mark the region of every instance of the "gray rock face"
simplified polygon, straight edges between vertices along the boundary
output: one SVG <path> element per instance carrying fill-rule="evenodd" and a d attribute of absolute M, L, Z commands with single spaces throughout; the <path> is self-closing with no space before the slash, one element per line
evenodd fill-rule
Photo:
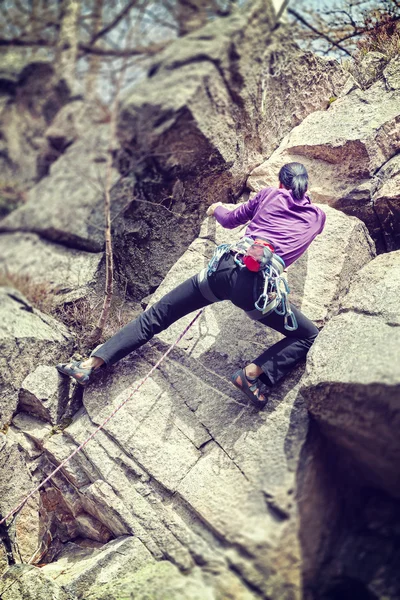
<path fill-rule="evenodd" d="M 3 94 L 0 110 L 1 158 L 0 162 L 2 175 L 2 179 L 12 186 L 16 186 L 25 189 L 31 185 L 37 179 L 36 161 L 41 149 L 44 132 L 62 106 L 70 100 L 70 91 L 64 83 L 55 83 L 54 78 L 54 70 L 50 63 L 44 62 L 33 62 L 24 66 L 17 74 L 16 72 L 21 66 L 21 62 L 17 57 L 16 61 L 12 60 L 10 66 L 0 79 L 0 84 Z"/>
<path fill-rule="evenodd" d="M 400 399 L 400 357 L 398 328 L 400 324 L 398 297 L 400 251 L 379 256 L 363 268 L 353 280 L 348 295 L 344 298 L 339 315 L 333 318 L 324 329 L 311 352 L 307 368 L 308 375 L 303 382 L 302 393 L 306 397 L 309 409 L 325 434 L 346 456 L 347 463 L 357 468 L 358 477 L 398 498 L 400 494 L 400 481 L 398 467 L 400 448 L 396 428 L 392 425 L 397 422 Z"/>
<path fill-rule="evenodd" d="M 228 569 L 220 573 L 205 573 L 197 566 L 189 573 L 184 574 L 173 564 L 166 560 L 156 561 L 136 537 L 125 536 L 98 549 L 81 547 L 72 543 L 67 545 L 57 561 L 40 569 L 25 565 L 11 567 L 0 582 L 0 592 L 5 600 L 43 600 L 50 597 L 55 600 L 77 600 L 83 598 L 87 600 L 127 600 L 133 596 L 139 600 L 163 600 L 170 598 L 176 600 L 213 600 L 217 598 L 234 598 L 238 600 L 252 600 L 258 596 L 251 592 Z M 214 589 L 210 584 L 213 579 L 217 585 Z"/>
<path fill-rule="evenodd" d="M 293 161 L 301 162 L 306 166 L 310 177 L 310 190 L 314 201 L 326 203 L 347 213 L 358 217 L 366 223 L 373 238 L 379 241 L 382 248 L 381 227 L 385 227 L 385 237 L 395 240 L 397 233 L 391 221 L 380 223 L 375 213 L 372 195 L 375 184 L 374 177 L 378 170 L 399 151 L 400 94 L 398 89 L 387 90 L 383 82 L 378 82 L 365 91 L 356 90 L 332 103 L 328 110 L 314 112 L 292 131 L 268 160 L 253 171 L 248 181 L 251 188 L 257 190 L 266 185 L 276 185 L 279 170 L 283 164 Z M 395 211 L 399 210 L 394 199 Z"/>
<path fill-rule="evenodd" d="M 292 35 L 289 28 L 282 27 L 272 35 L 269 43 L 266 48 L 262 59 L 263 69 L 261 81 L 261 111 L 259 128 L 262 151 L 264 157 L 270 155 L 275 150 L 286 134 L 311 113 L 317 110 L 324 110 L 328 106 L 330 98 L 344 93 L 349 78 L 347 73 L 343 71 L 335 60 L 324 59 L 310 52 L 302 52 L 292 40 Z"/>
<path fill-rule="evenodd" d="M 63 473 L 78 488 L 85 510 L 110 528 L 115 535 L 135 534 L 157 560 L 167 558 L 182 569 L 193 572 L 193 558 L 222 575 L 230 565 L 244 578 L 275 598 L 289 585 L 293 597 L 299 597 L 300 575 L 298 564 L 298 542 L 293 534 L 293 521 L 296 509 L 291 500 L 295 463 L 307 425 L 307 415 L 290 383 L 274 395 L 268 413 L 258 416 L 235 396 L 226 382 L 197 363 L 179 355 L 164 366 L 161 374 L 155 376 L 85 449 L 86 458 L 79 454 Z M 130 360 L 126 360 L 102 383 L 86 391 L 85 402 L 90 418 L 85 413 L 78 416 L 62 435 L 43 446 L 55 465 L 93 431 L 93 422 L 98 423 L 129 393 L 128 386 L 136 384 L 131 375 L 141 376 L 160 353 L 150 349 Z M 222 536 L 228 547 L 223 552 L 216 540 Z M 288 410 L 292 412 L 292 424 L 288 425 L 284 416 Z M 234 577 L 235 587 L 240 589 L 240 577 Z M 272 424 L 275 436 L 266 435 Z M 87 484 L 87 475 L 95 483 Z M 277 567 L 282 559 L 285 566 Z"/>
<path fill-rule="evenodd" d="M 59 380 L 56 369 L 52 367 L 44 365 L 39 365 L 36 369 L 27 376 L 22 383 L 19 395 L 19 410 L 32 414 L 40 418 L 53 424 L 58 422 L 65 407 L 59 401 Z"/>
<path fill-rule="evenodd" d="M 4 517 L 21 502 L 24 497 L 34 489 L 33 479 L 26 464 L 17 442 L 4 433 L 0 433 L 0 480 L 2 484 L 2 493 L 0 501 L 0 514 Z M 40 543 L 41 534 L 39 512 L 39 493 L 37 492 L 24 506 L 20 511 L 18 519 L 8 530 L 10 545 L 14 558 L 17 562 L 27 562 L 34 554 Z"/>
<path fill-rule="evenodd" d="M 0 269 L 18 278 L 25 277 L 34 284 L 44 284 L 52 295 L 55 304 L 73 301 L 87 296 L 94 287 L 99 274 L 103 253 L 92 253 L 66 248 L 59 244 L 52 243 L 42 239 L 38 235 L 31 233 L 9 233 L 0 235 Z"/>
<path fill-rule="evenodd" d="M 184 574 L 174 565 L 167 561 L 161 561 L 149 564 L 136 573 L 126 573 L 115 583 L 96 588 L 87 596 L 88 600 L 120 600 L 134 594 L 134 599 L 143 600 L 150 598 L 154 600 L 163 600 L 168 597 L 177 600 L 213 600 L 217 598 L 235 598 L 242 600 L 251 600 L 256 597 L 228 571 L 219 576 L 213 578 L 218 582 L 215 590 L 209 584 L 211 578 L 204 575 L 200 568 L 196 568 L 189 574 Z"/>
<path fill-rule="evenodd" d="M 383 74 L 387 89 L 392 90 L 400 90 L 400 61 L 398 57 L 395 57 L 387 66 L 384 70 Z"/>
<path fill-rule="evenodd" d="M 38 157 L 37 167 L 39 177 L 43 177 L 49 174 L 52 163 L 58 159 L 68 147 L 80 138 L 88 134 L 88 131 L 95 127 L 96 119 L 95 114 L 96 112 L 93 104 L 88 104 L 80 100 L 76 100 L 62 107 L 46 130 L 41 151 Z"/>
<path fill-rule="evenodd" d="M 17 406 L 19 389 L 23 380 L 38 362 L 52 363 L 59 357 L 67 355 L 71 345 L 71 338 L 65 327 L 51 318 L 32 308 L 28 301 L 18 292 L 9 288 L 0 288 L 0 346 L 1 350 L 0 367 L 0 380 L 2 385 L 0 392 L 0 422 L 2 426 L 10 420 Z"/>
<path fill-rule="evenodd" d="M 377 213 L 391 241 L 396 232 L 398 163 L 397 158 L 398 93 L 396 63 L 384 70 L 383 81 L 362 93 L 351 80 L 329 110 L 312 114 L 293 132 L 252 180 L 254 188 L 275 183 L 279 165 L 294 159 L 306 163 L 327 216 L 325 231 L 288 273 L 292 301 L 324 329 L 311 354 L 305 381 L 301 364 L 271 393 L 266 408 L 258 413 L 229 382 L 229 375 L 281 337 L 249 319 L 227 302 L 208 307 L 184 339 L 134 395 L 133 391 L 194 315 L 188 316 L 107 372 L 100 371 L 83 396 L 84 405 L 78 410 L 82 389 L 72 392 L 70 425 L 53 428 L 71 395 L 60 387 L 52 364 L 69 355 L 70 338 L 63 327 L 34 310 L 17 292 L 0 290 L 1 402 L 8 424 L 19 401 L 20 411 L 0 436 L 1 514 L 5 513 L 77 448 L 124 399 L 128 401 L 83 450 L 62 468 L 18 517 L 10 534 L 23 559 L 50 563 L 43 568 L 13 566 L 0 583 L 0 594 L 4 599 L 121 600 L 132 595 L 141 600 L 256 600 L 301 600 L 317 581 L 321 566 L 338 547 L 338 560 L 331 565 L 330 578 L 345 571 L 357 574 L 358 558 L 363 548 L 362 538 L 341 536 L 341 489 L 326 465 L 330 445 L 359 480 L 399 497 L 398 448 L 395 432 L 399 400 L 397 291 L 399 282 L 399 251 L 374 259 L 374 245 L 363 223 L 336 210 L 333 206 L 361 215 L 373 232 L 370 216 Z M 127 177 L 114 190 L 116 204 L 127 195 L 158 204 L 133 203 L 116 222 L 116 252 L 133 285 L 144 292 L 155 288 L 170 264 L 175 263 L 152 302 L 206 265 L 217 244 L 243 236 L 242 228 L 229 233 L 207 218 L 199 236 L 177 262 L 200 221 L 204 205 L 236 195 L 251 164 L 273 151 L 285 134 L 316 108 L 323 109 L 331 95 L 339 95 L 343 75 L 335 64 L 295 50 L 282 28 L 272 35 L 273 9 L 255 4 L 247 12 L 208 26 L 172 45 L 158 58 L 141 90 L 126 96 L 120 122 L 120 138 L 132 161 L 118 164 Z M 0 235 L 0 259 L 13 273 L 30 275 L 58 290 L 60 302 L 85 296 L 97 278 L 101 255 L 99 192 L 74 181 L 82 164 L 95 177 L 96 164 L 102 166 L 107 145 L 85 136 L 78 103 L 64 107 L 47 130 L 48 151 L 62 152 L 46 177 L 32 190 L 27 205 L 7 218 L 4 226 L 15 232 Z M 379 594 L 394 598 L 376 559 L 375 588 Z M 310 428 L 306 399 L 315 418 Z M 58 242 L 92 251 L 61 248 Z M 390 542 L 381 546 L 391 561 Z M 63 193 L 53 199 L 55 185 Z M 138 183 L 132 193 L 132 172 Z"/>
<path fill-rule="evenodd" d="M 50 174 L 29 191 L 26 203 L 12 213 L 1 222 L 0 228 L 4 231 L 26 231 L 35 232 L 46 238 L 71 247 L 94 252 L 102 251 L 104 244 L 104 213 L 103 209 L 105 180 L 107 176 L 105 164 L 110 143 L 108 124 L 95 127 L 91 124 L 90 130 L 82 137 L 65 150 L 64 154 L 51 166 Z M 119 174 L 113 168 L 110 183 L 114 184 Z M 121 207 L 116 203 L 112 203 L 115 214 Z"/>
<path fill-rule="evenodd" d="M 387 64 L 388 58 L 380 52 L 372 51 L 366 54 L 361 62 L 357 66 L 356 70 L 357 78 L 363 88 L 367 88 L 377 80 L 382 74 Z"/>
<path fill-rule="evenodd" d="M 373 189 L 372 200 L 375 211 L 380 223 L 384 238 L 386 248 L 390 251 L 400 247 L 400 156 L 395 156 L 390 160 L 378 171 Z"/>
<path fill-rule="evenodd" d="M 84 406 L 63 433 L 47 437 L 31 429 L 30 439 L 36 439 L 44 455 L 38 472 L 49 473 L 49 464 L 58 465 L 125 399 L 129 399 L 125 405 L 90 443 L 57 474 L 57 489 L 46 490 L 43 501 L 49 515 L 46 526 L 58 543 L 47 546 L 47 556 L 53 556 L 65 539 L 71 539 L 79 533 L 94 540 L 94 530 L 103 528 L 115 537 L 134 535 L 149 563 L 140 568 L 134 578 L 119 581 L 117 589 L 123 594 L 128 584 L 143 590 L 141 581 L 155 587 L 154 597 L 159 597 L 159 581 L 162 576 L 178 598 L 185 581 L 189 591 L 196 580 L 202 597 L 225 597 L 230 589 L 233 598 L 251 599 L 260 595 L 275 598 L 301 598 L 302 571 L 308 568 L 302 561 L 302 543 L 297 534 L 300 524 L 299 506 L 296 501 L 298 470 L 307 471 L 300 457 L 304 451 L 308 429 L 308 417 L 298 386 L 303 369 L 301 365 L 272 392 L 266 409 L 258 414 L 228 382 L 228 374 L 278 339 L 278 335 L 251 321 L 232 306 L 223 303 L 207 308 L 198 325 L 133 397 L 132 391 L 187 323 L 183 320 L 138 352 L 126 358 L 107 373 L 101 371 L 84 395 Z M 314 277 L 307 269 L 298 274 L 298 296 L 321 323 L 329 317 L 327 308 L 348 285 L 350 267 L 357 269 L 372 258 L 371 244 L 363 226 L 328 207 L 328 228 L 313 256 L 311 246 L 309 257 L 315 272 L 328 271 L 327 281 L 317 290 L 307 283 L 307 277 Z M 206 264 L 216 244 L 226 241 L 228 232 L 217 225 L 214 219 L 206 219 L 201 234 L 169 274 L 159 293 L 164 293 Z M 110 588 L 100 589 L 102 559 L 78 554 L 83 561 L 57 576 L 65 567 L 64 557 L 45 568 L 65 590 L 80 596 L 85 590 L 89 597 L 105 597 Z M 331 272 L 332 231 L 337 231 L 336 239 L 349 248 L 347 262 L 336 261 Z M 312 550 L 308 550 L 307 560 L 316 562 L 326 521 L 322 518 L 314 529 Z M 55 500 L 62 509 L 50 520 Z M 243 233 L 240 229 L 229 233 L 233 240 Z M 66 549 L 66 560 L 73 564 L 72 554 Z M 185 580 L 176 567 L 188 574 Z M 317 304 L 316 298 L 322 294 L 324 299 Z M 114 569 L 121 563 L 113 559 Z"/>
<path fill-rule="evenodd" d="M 270 37 L 274 20 L 272 6 L 255 3 L 252 7 L 231 17 L 218 20 L 172 44 L 155 60 L 148 77 L 137 92 L 127 94 L 120 118 L 120 139 L 127 145 L 134 139 L 140 146 L 140 151 L 161 150 L 161 144 L 170 143 L 168 154 L 157 156 L 161 168 L 186 177 L 196 164 L 196 175 L 200 175 L 205 158 L 204 150 L 213 150 L 213 164 L 207 163 L 208 174 L 211 166 L 229 168 L 234 177 L 262 153 L 269 154 L 289 130 L 310 112 L 327 102 L 330 92 L 344 84 L 346 77 L 334 62 L 319 59 L 310 53 L 304 53 L 291 43 L 289 33 L 284 31 Z M 318 81 L 313 94 L 307 94 L 304 74 L 312 71 Z M 290 86 L 296 89 L 296 116 L 288 99 Z M 136 138 L 145 115 L 147 135 Z M 255 89 L 262 83 L 263 87 L 262 107 L 256 101 L 261 93 Z M 277 116 L 281 126 L 271 128 L 270 118 Z M 198 182 L 206 193 L 210 182 Z M 263 46 L 262 42 L 269 42 L 264 54 L 260 50 Z M 283 57 L 291 54 L 291 66 Z M 175 139 L 179 135 L 181 142 L 180 146 Z M 273 56 L 275 63 L 269 68 Z M 229 187 L 234 190 L 235 181 Z M 268 66 L 260 67 L 259 62 Z M 221 165 L 221 157 L 226 164 Z"/>
<path fill-rule="evenodd" d="M 340 300 L 348 290 L 352 276 L 375 256 L 375 246 L 364 223 L 356 218 L 350 217 L 326 205 L 320 205 L 326 214 L 326 221 L 324 230 L 314 241 L 306 253 L 288 269 L 288 275 L 291 291 L 291 301 L 303 311 L 319 327 L 325 324 L 329 318 L 337 313 Z"/>
<path fill-rule="evenodd" d="M 91 593 L 93 588 L 99 590 L 110 581 L 110 578 L 116 579 L 123 578 L 128 573 L 132 574 L 148 563 L 154 562 L 152 555 L 136 537 L 123 537 L 118 540 L 113 540 L 101 548 L 82 548 L 72 543 L 67 544 L 55 563 L 51 563 L 43 568 L 43 572 L 48 578 L 53 578 L 60 587 L 74 598 L 87 598 Z"/>

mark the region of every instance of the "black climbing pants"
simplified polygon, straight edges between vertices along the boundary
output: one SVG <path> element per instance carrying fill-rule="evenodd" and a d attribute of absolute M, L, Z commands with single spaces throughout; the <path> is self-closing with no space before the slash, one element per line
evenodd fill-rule
<path fill-rule="evenodd" d="M 107 365 L 112 365 L 144 344 L 157 334 L 185 315 L 213 303 L 213 301 L 204 297 L 199 284 L 198 276 L 194 276 L 178 286 L 124 327 L 101 346 L 92 352 L 92 356 L 101 357 Z M 294 331 L 287 331 L 284 327 L 284 317 L 273 311 L 258 321 L 287 336 L 266 350 L 257 358 L 252 361 L 264 371 L 260 378 L 266 385 L 272 386 L 293 369 L 296 363 L 304 358 L 318 334 L 318 330 L 313 323 L 291 304 L 291 308 L 297 320 L 298 328 Z M 235 263 L 231 254 L 223 256 L 215 273 L 208 278 L 209 286 L 216 300 L 229 300 L 244 311 L 252 311 L 263 284 L 262 276 L 258 273 L 249 272 L 246 268 L 241 269 Z"/>

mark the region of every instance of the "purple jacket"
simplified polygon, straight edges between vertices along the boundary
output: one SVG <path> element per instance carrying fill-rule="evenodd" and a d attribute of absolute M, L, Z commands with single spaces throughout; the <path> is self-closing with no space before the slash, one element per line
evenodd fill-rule
<path fill-rule="evenodd" d="M 218 222 L 225 228 L 231 229 L 249 222 L 244 235 L 254 238 L 259 237 L 266 238 L 274 245 L 275 251 L 285 262 L 287 267 L 302 255 L 314 239 L 324 228 L 326 217 L 325 213 L 318 207 L 312 204 L 307 194 L 300 201 L 294 198 L 290 190 L 269 187 L 261 190 L 254 198 L 232 210 L 219 206 L 214 210 L 214 215 Z"/>

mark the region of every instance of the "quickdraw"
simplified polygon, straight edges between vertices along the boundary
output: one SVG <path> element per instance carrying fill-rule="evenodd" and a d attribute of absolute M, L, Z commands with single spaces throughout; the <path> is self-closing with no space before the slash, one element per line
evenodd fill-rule
<path fill-rule="evenodd" d="M 232 245 L 228 244 L 220 244 L 216 249 L 211 259 L 208 264 L 207 273 L 208 276 L 212 275 L 217 269 L 221 259 L 226 253 L 230 252 Z"/>
<path fill-rule="evenodd" d="M 209 263 L 207 271 L 208 276 L 212 275 L 217 269 L 221 258 L 229 252 L 234 253 L 234 261 L 241 268 L 247 268 L 253 272 L 261 271 L 264 278 L 263 290 L 253 306 L 265 316 L 274 310 L 278 314 L 284 316 L 284 326 L 287 331 L 295 331 L 298 327 L 298 323 L 288 300 L 290 289 L 284 275 L 285 263 L 274 251 L 272 245 L 260 239 L 260 241 L 245 237 L 236 244 L 223 244 L 217 247 Z"/>

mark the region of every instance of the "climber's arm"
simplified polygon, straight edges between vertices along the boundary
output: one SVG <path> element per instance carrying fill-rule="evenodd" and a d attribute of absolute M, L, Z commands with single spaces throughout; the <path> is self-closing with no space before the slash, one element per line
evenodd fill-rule
<path fill-rule="evenodd" d="M 263 192 L 259 192 L 255 197 L 245 203 L 239 205 L 232 210 L 229 209 L 223 206 L 221 202 L 218 202 L 210 206 L 207 211 L 207 216 L 214 216 L 219 223 L 225 228 L 232 229 L 249 221 L 253 218 L 263 196 Z"/>

